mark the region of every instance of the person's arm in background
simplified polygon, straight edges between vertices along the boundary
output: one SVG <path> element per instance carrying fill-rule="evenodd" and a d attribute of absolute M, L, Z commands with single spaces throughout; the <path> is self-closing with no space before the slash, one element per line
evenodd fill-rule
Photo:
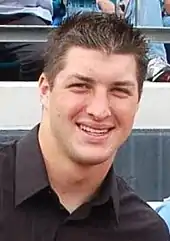
<path fill-rule="evenodd" d="M 170 232 L 170 197 L 166 198 L 168 199 L 165 199 L 161 206 L 155 209 L 156 212 L 163 218 L 167 225 L 169 230 L 169 234 Z"/>
<path fill-rule="evenodd" d="M 164 0 L 164 7 L 167 14 L 170 14 L 170 0 Z"/>
<path fill-rule="evenodd" d="M 117 1 L 115 0 L 96 0 L 96 3 L 101 11 L 107 13 L 111 13 L 109 14 L 115 13 L 119 16 L 124 18 L 124 10 L 126 9 L 123 9 L 123 5 L 116 4 Z"/>

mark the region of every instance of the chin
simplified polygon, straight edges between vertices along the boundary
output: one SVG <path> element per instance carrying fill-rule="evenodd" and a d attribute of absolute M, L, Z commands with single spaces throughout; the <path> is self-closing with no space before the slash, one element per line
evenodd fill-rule
<path fill-rule="evenodd" d="M 103 145 L 96 145 L 92 144 L 88 145 L 84 143 L 79 143 L 75 145 L 72 145 L 70 149 L 69 150 L 69 155 L 71 160 L 82 165 L 98 165 L 106 162 L 109 160 L 113 161 L 113 159 L 117 150 L 117 145 L 113 145 L 113 141 L 111 145 L 111 143 L 107 143 Z"/>
<path fill-rule="evenodd" d="M 79 156 L 78 154 L 76 159 L 75 157 L 75 161 L 80 164 L 83 165 L 99 165 L 109 160 L 113 155 L 113 153 L 109 155 L 108 153 L 108 156 L 105 152 L 105 156 L 103 152 L 99 153 L 101 152 L 94 153 L 90 152 L 84 152 L 85 154 L 83 155 L 79 153 Z"/>

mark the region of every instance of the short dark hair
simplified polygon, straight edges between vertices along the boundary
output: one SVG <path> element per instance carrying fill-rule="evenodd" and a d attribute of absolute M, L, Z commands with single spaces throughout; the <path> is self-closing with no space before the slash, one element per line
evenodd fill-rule
<path fill-rule="evenodd" d="M 48 77 L 51 88 L 53 87 L 54 77 L 64 68 L 65 64 L 64 58 L 67 52 L 71 47 L 75 46 L 102 51 L 108 54 L 112 54 L 116 53 L 121 54 L 131 54 L 135 57 L 137 65 L 137 76 L 139 92 L 139 99 L 141 94 L 144 80 L 146 76 L 148 59 L 147 61 L 147 45 L 144 37 L 138 29 L 134 29 L 132 25 L 127 24 L 126 20 L 120 18 L 114 14 L 100 13 L 102 12 L 97 13 L 91 12 L 89 13 L 85 13 L 73 15 L 72 17 L 66 19 L 64 23 L 59 27 L 53 30 L 50 34 L 48 40 L 47 46 L 44 57 L 44 72 Z"/>

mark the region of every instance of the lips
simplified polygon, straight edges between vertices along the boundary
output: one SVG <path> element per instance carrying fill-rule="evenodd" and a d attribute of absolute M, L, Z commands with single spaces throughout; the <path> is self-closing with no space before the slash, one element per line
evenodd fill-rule
<path fill-rule="evenodd" d="M 111 129 L 114 129 L 112 128 L 105 128 L 99 127 L 101 128 L 94 127 L 96 128 L 82 124 L 79 124 L 78 126 L 80 129 L 88 134 L 95 136 L 103 136 L 109 133 Z"/>

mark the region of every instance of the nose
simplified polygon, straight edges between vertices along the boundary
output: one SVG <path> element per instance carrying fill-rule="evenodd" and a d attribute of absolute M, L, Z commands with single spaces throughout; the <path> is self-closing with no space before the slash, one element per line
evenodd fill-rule
<path fill-rule="evenodd" d="M 87 107 L 86 110 L 87 114 L 91 116 L 96 120 L 100 121 L 105 119 L 110 116 L 111 116 L 111 112 L 108 98 L 107 91 L 103 89 L 98 89 L 91 97 Z"/>

